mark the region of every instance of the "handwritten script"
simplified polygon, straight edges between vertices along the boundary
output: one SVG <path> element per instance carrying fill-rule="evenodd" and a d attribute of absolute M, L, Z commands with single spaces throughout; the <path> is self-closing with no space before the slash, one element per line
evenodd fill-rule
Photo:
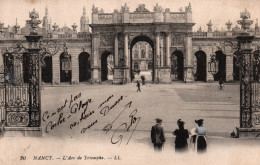
<path fill-rule="evenodd" d="M 111 95 L 106 98 L 101 102 L 98 102 L 91 98 L 83 98 L 81 92 L 75 95 L 71 94 L 67 99 L 65 99 L 62 105 L 56 108 L 56 110 L 49 112 L 50 111 L 45 111 L 42 116 L 42 121 L 46 122 L 45 133 L 49 133 L 57 129 L 64 129 L 63 124 L 66 130 L 79 129 L 81 134 L 85 133 L 92 128 L 103 130 L 105 134 L 111 134 L 111 143 L 120 145 L 124 140 L 127 146 L 136 130 L 141 118 L 138 114 L 138 110 L 133 108 L 133 102 L 126 97 L 128 96 L 117 96 Z M 120 117 L 124 121 L 120 123 Z M 100 122 L 102 121 L 106 121 L 109 120 L 109 122 Z"/>

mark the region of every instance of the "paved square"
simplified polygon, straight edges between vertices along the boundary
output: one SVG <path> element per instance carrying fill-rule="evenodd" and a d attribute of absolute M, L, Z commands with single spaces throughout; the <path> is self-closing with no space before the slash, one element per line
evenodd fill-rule
<path fill-rule="evenodd" d="M 177 128 L 176 120 L 181 119 L 186 122 L 185 127 L 189 130 L 197 126 L 194 122 L 195 119 L 203 118 L 205 127 L 207 128 L 209 136 L 214 136 L 229 137 L 231 132 L 237 127 L 239 126 L 239 84 L 232 84 L 226 85 L 224 90 L 218 90 L 218 83 L 202 83 L 186 84 L 182 83 L 168 84 L 161 84 L 157 85 L 153 84 L 148 84 L 141 87 L 142 92 L 136 92 L 136 84 L 132 83 L 125 85 L 84 85 L 56 87 L 45 87 L 42 91 L 42 114 L 46 111 L 51 114 L 64 104 L 65 99 L 69 101 L 72 95 L 73 97 L 80 93 L 81 93 L 80 99 L 83 100 L 92 99 L 92 103 L 89 104 L 87 112 L 94 111 L 96 112 L 83 123 L 70 130 L 70 126 L 74 121 L 79 120 L 81 113 L 77 113 L 70 118 L 63 124 L 46 133 L 46 136 L 74 136 L 80 134 L 82 128 L 87 125 L 93 123 L 95 118 L 99 122 L 87 131 L 98 130 L 102 130 L 105 125 L 113 121 L 129 101 L 132 101 L 131 109 L 136 108 L 137 110 L 136 116 L 141 117 L 135 132 L 134 137 L 139 134 L 136 132 L 143 131 L 149 133 L 151 126 L 155 123 L 154 118 L 159 117 L 163 119 L 163 125 L 166 133 L 170 133 Z M 96 108 L 100 104 L 113 94 L 113 96 L 109 101 L 104 104 L 111 106 L 121 96 L 123 96 L 123 100 L 112 110 L 105 117 L 101 115 L 101 109 Z M 130 108 L 120 116 L 114 123 L 121 123 L 129 120 Z M 57 122 L 59 115 L 56 114 L 49 120 L 42 122 L 44 129 L 49 121 Z M 62 111 L 64 116 L 66 117 L 70 115 L 70 110 L 67 105 Z"/>

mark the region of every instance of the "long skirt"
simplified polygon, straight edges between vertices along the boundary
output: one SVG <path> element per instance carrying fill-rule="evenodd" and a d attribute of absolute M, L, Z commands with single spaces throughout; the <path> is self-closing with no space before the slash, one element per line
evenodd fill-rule
<path fill-rule="evenodd" d="M 197 139 L 198 137 L 197 142 L 197 152 L 206 152 L 207 147 L 207 143 L 205 137 L 203 136 L 198 136 Z"/>

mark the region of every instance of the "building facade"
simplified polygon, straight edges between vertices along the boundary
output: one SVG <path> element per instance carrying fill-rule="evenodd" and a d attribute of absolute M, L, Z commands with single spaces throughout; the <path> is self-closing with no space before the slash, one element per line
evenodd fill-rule
<path fill-rule="evenodd" d="M 190 4 L 184 9 L 177 12 L 171 12 L 169 8 L 164 9 L 157 4 L 154 7 L 153 11 L 149 11 L 144 4 L 139 5 L 134 11 L 130 11 L 126 3 L 119 11 L 115 9 L 113 13 L 104 13 L 103 9 L 100 10 L 93 5 L 91 25 L 86 15 L 86 10 L 84 6 L 82 16 L 80 19 L 79 33 L 77 30 L 78 26 L 74 23 L 70 28 L 66 25 L 59 27 L 56 23 L 52 23 L 47 6 L 42 21 L 42 27 L 39 27 L 39 33 L 44 36 L 43 43 L 52 43 L 58 51 L 52 56 L 47 56 L 44 60 L 42 71 L 42 81 L 46 83 L 51 83 L 56 85 L 62 83 L 67 83 L 76 84 L 82 82 L 100 83 L 101 81 L 111 80 L 116 84 L 123 84 L 139 79 L 135 75 L 141 76 L 142 74 L 154 83 L 171 83 L 177 80 L 187 82 L 202 81 L 206 82 L 215 81 L 222 79 L 228 82 L 239 80 L 239 68 L 236 63 L 236 59 L 234 55 L 237 42 L 235 37 L 242 30 L 237 26 L 233 28 L 230 21 L 226 23 L 227 31 L 221 31 L 213 30 L 211 21 L 207 24 L 208 28 L 205 33 L 200 29 L 196 31 L 192 29 L 195 24 L 192 19 L 192 8 Z M 1 54 L 5 53 L 5 49 L 14 46 L 18 41 L 26 46 L 26 41 L 24 36 L 28 34 L 30 28 L 28 24 L 21 28 L 17 24 L 12 27 L 5 27 L 4 23 L 0 23 L 0 44 Z M 214 53 L 219 63 L 219 72 L 214 76 L 208 73 L 208 63 Z M 253 50 L 258 51 L 260 43 L 260 33 L 257 21 L 254 28 L 249 31 L 256 36 L 253 42 Z M 3 65 L 2 54 L 0 57 L 0 65 Z"/>

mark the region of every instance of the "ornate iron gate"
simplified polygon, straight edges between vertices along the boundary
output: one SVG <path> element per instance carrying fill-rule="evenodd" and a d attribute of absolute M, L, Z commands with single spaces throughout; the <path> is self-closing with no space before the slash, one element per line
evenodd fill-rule
<path fill-rule="evenodd" d="M 0 123 L 2 124 L 5 120 L 5 83 L 4 79 L 5 81 L 4 66 L 2 66 L 4 65 L 0 66 Z"/>
<path fill-rule="evenodd" d="M 34 10 L 28 14 L 31 19 L 26 22 L 31 25 L 31 31 L 29 35 L 25 36 L 29 46 L 27 49 L 21 43 L 17 43 L 16 47 L 7 48 L 3 55 L 4 62 L 4 66 L 0 68 L 0 115 L 1 123 L 5 123 L 4 126 L 7 127 L 40 127 L 41 125 L 40 121 L 41 111 L 41 87 L 40 89 L 41 81 L 41 66 L 43 65 L 44 57 L 53 55 L 57 53 L 59 49 L 55 43 L 51 42 L 47 42 L 47 45 L 43 44 L 42 39 L 43 36 L 39 35 L 37 31 L 38 25 L 42 22 L 38 20 L 39 16 L 37 12 Z"/>
<path fill-rule="evenodd" d="M 40 97 L 39 78 L 39 53 L 34 53 L 30 52 L 22 46 L 22 44 L 18 43 L 16 48 L 11 48 L 11 50 L 7 50 L 5 54 L 3 55 L 4 59 L 4 69 L 3 94 L 5 95 L 3 100 L 4 104 L 4 108 L 3 113 L 5 113 L 5 118 L 3 118 L 6 127 L 36 127 L 40 126 L 40 110 L 39 101 Z"/>
<path fill-rule="evenodd" d="M 253 126 L 260 126 L 260 58 L 259 60 L 260 55 L 260 51 L 258 49 L 253 55 L 253 60 L 252 62 L 253 66 L 252 71 L 253 69 L 253 76 L 252 81 L 253 79 L 252 86 L 252 92 L 253 90 L 252 99 L 252 122 Z"/>

